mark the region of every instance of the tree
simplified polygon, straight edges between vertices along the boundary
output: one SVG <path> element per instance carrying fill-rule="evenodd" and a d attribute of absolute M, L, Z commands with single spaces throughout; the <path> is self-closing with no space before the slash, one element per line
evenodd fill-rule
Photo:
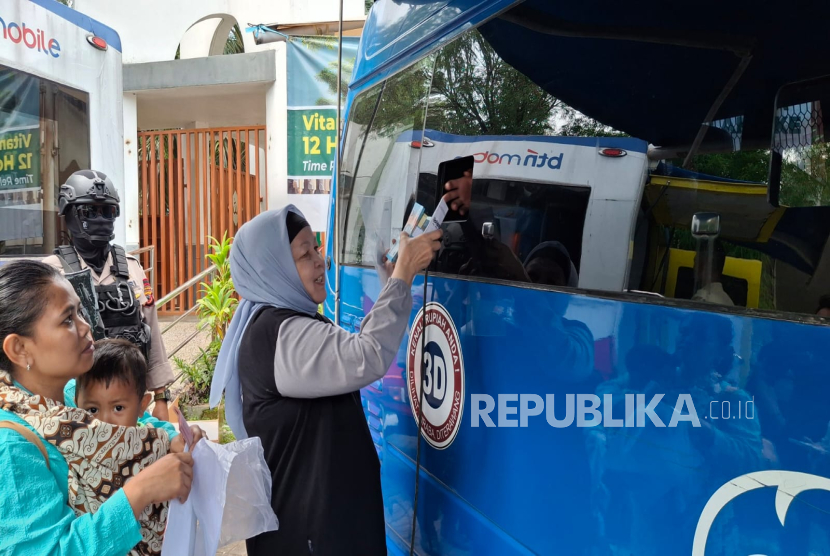
<path fill-rule="evenodd" d="M 436 60 L 433 79 L 427 127 L 454 134 L 467 135 L 548 135 L 554 132 L 553 115 L 560 102 L 503 60 L 477 30 L 463 36 L 444 48 Z"/>
<path fill-rule="evenodd" d="M 227 55 L 232 54 L 245 53 L 242 32 L 237 22 L 232 28 L 224 47 L 223 54 Z"/>
<path fill-rule="evenodd" d="M 830 180 L 828 180 L 828 157 L 830 157 L 830 143 L 816 143 L 808 146 L 789 150 L 783 154 L 780 193 L 780 203 L 790 206 L 825 206 L 830 205 Z"/>
<path fill-rule="evenodd" d="M 557 110 L 556 119 L 559 126 L 557 131 L 557 135 L 566 136 L 591 137 L 628 137 L 628 134 L 614 129 L 605 125 L 598 121 L 588 117 L 561 102 Z"/>

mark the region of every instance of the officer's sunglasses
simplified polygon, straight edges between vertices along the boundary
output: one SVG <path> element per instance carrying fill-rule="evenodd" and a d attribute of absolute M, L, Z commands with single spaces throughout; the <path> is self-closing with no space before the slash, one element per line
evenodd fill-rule
<path fill-rule="evenodd" d="M 77 207 L 78 215 L 85 219 L 97 218 L 99 215 L 104 218 L 110 220 L 114 220 L 118 215 L 118 207 L 114 205 L 102 204 L 103 205 L 83 204 Z"/>

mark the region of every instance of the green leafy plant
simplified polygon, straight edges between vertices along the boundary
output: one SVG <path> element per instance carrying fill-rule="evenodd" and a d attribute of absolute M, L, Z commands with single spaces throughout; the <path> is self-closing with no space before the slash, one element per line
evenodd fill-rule
<path fill-rule="evenodd" d="M 202 282 L 202 298 L 198 300 L 198 306 L 197 313 L 201 319 L 200 326 L 210 328 L 212 340 L 222 340 L 238 304 L 231 276 L 229 258 L 232 240 L 224 232 L 221 242 L 210 236 L 212 253 L 206 256 L 217 269 L 211 282 Z"/>
<path fill-rule="evenodd" d="M 188 405 L 206 403 L 209 399 L 211 385 L 216 364 L 224 336 L 238 303 L 231 276 L 229 259 L 232 240 L 225 231 L 221 241 L 209 236 L 211 252 L 206 256 L 216 268 L 211 280 L 200 283 L 202 296 L 197 302 L 197 313 L 200 318 L 200 328 L 210 330 L 211 340 L 207 349 L 200 349 L 200 354 L 193 363 L 188 363 L 180 358 L 174 357 L 174 361 L 186 379 L 185 388 L 181 395 L 183 403 Z"/>
<path fill-rule="evenodd" d="M 200 348 L 200 354 L 192 364 L 186 362 L 177 356 L 172 359 L 186 378 L 184 390 L 180 393 L 180 402 L 185 405 L 192 405 L 205 403 L 209 401 L 212 380 L 216 363 L 221 345 L 221 341 L 213 340 L 206 350 Z"/>

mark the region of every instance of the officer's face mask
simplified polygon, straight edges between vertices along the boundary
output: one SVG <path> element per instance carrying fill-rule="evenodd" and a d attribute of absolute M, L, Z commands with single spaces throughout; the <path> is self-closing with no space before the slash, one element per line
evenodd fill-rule
<path fill-rule="evenodd" d="M 117 207 L 110 205 L 80 205 L 75 208 L 73 222 L 67 222 L 70 232 L 77 238 L 85 239 L 95 246 L 101 248 L 106 247 L 114 234 L 114 222 L 117 215 Z"/>

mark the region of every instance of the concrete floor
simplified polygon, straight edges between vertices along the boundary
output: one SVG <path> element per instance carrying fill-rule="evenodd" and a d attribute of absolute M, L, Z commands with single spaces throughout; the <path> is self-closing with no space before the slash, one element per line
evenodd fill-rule
<path fill-rule="evenodd" d="M 175 348 L 188 338 L 191 334 L 197 330 L 199 322 L 198 317 L 190 315 L 172 327 L 170 330 L 163 334 L 163 340 L 169 356 Z M 199 354 L 199 348 L 205 348 L 209 345 L 210 337 L 208 331 L 202 331 L 179 351 L 174 355 L 188 362 L 192 362 Z M 160 325 L 163 330 L 178 317 L 160 317 Z"/>
<path fill-rule="evenodd" d="M 190 315 L 175 325 L 162 336 L 168 355 L 197 330 L 199 322 L 198 317 Z M 210 341 L 210 335 L 208 331 L 202 331 L 177 352 L 174 355 L 188 363 L 192 363 L 198 356 L 201 349 L 206 349 Z M 162 331 L 178 317 L 163 317 L 159 318 Z M 170 389 L 174 398 L 182 386 L 179 379 Z M 180 372 L 171 357 L 170 362 L 175 376 L 178 376 Z"/>

